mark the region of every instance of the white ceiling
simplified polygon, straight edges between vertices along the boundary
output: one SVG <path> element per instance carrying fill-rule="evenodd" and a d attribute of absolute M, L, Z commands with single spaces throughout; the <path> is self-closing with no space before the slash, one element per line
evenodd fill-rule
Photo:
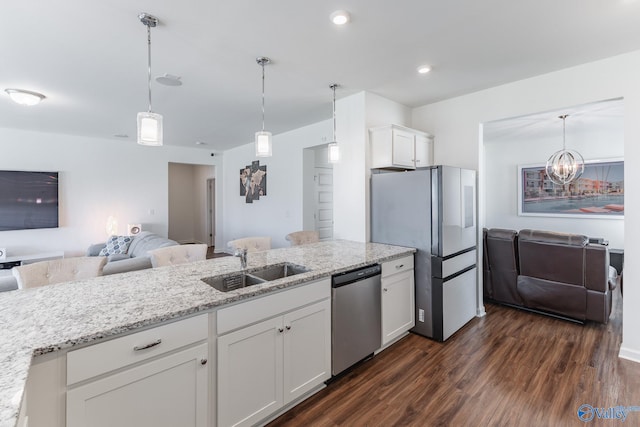
<path fill-rule="evenodd" d="M 266 128 L 275 134 L 331 118 L 331 82 L 341 83 L 338 98 L 365 90 L 413 107 L 630 51 L 640 49 L 640 0 L 405 0 L 397 2 L 386 0 L 63 0 L 4 1 L 0 18 L 0 89 L 19 88 L 42 92 L 48 98 L 37 107 L 23 107 L 12 103 L 7 96 L 0 97 L 0 126 L 116 139 L 115 134 L 129 134 L 119 142 L 135 144 L 136 113 L 147 109 L 146 28 L 136 17 L 142 11 L 158 16 L 161 25 L 152 29 L 152 67 L 154 77 L 166 73 L 182 76 L 183 87 L 168 87 L 153 82 L 153 109 L 164 116 L 165 144 L 195 147 L 198 140 L 206 150 L 219 151 L 250 142 L 260 126 L 260 69 L 254 58 L 268 55 L 274 62 L 266 67 Z M 352 23 L 336 28 L 329 20 L 330 13 L 342 8 L 352 13 Z M 426 76 L 416 74 L 417 65 L 430 63 L 434 70 Z"/>

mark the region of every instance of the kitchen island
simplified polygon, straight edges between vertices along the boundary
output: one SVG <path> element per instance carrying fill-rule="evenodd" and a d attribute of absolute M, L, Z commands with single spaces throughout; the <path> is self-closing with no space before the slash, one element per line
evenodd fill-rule
<path fill-rule="evenodd" d="M 0 294 L 0 362 L 2 367 L 0 375 L 0 426 L 14 427 L 17 421 L 32 359 L 54 352 L 83 346 L 166 322 L 271 293 L 355 268 L 396 259 L 414 253 L 413 249 L 379 244 L 344 241 L 331 241 L 289 248 L 284 248 L 249 254 L 248 269 L 287 262 L 307 267 L 308 272 L 227 292 L 221 292 L 204 283 L 201 279 L 240 271 L 240 261 L 234 257 L 226 257 L 177 266 L 159 268 L 102 277 L 75 282 Z"/>

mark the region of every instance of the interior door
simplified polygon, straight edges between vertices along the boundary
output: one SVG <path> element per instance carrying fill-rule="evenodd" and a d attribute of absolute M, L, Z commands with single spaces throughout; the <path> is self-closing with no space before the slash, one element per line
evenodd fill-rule
<path fill-rule="evenodd" d="M 315 210 L 314 214 L 315 224 L 315 230 L 319 232 L 319 236 L 320 240 L 329 240 L 333 239 L 333 169 L 315 167 L 314 171 L 315 191 Z"/>

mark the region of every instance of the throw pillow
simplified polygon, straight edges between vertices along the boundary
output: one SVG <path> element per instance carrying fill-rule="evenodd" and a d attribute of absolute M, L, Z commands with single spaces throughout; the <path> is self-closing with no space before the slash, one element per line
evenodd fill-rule
<path fill-rule="evenodd" d="M 100 251 L 99 256 L 106 256 L 114 254 L 126 254 L 131 243 L 132 239 L 130 236 L 111 236 L 107 241 L 105 247 Z"/>

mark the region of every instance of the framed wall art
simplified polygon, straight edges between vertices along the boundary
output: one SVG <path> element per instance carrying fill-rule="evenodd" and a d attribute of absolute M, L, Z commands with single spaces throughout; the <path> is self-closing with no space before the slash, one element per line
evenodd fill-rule
<path fill-rule="evenodd" d="M 589 218 L 624 219 L 624 159 L 609 159 L 585 161 L 585 167 L 584 172 L 580 178 L 566 185 L 556 185 L 546 176 L 545 164 L 523 165 L 518 165 L 518 216 L 543 216 Z"/>
<path fill-rule="evenodd" d="M 254 200 L 258 200 L 263 196 L 267 196 L 267 166 L 265 165 L 260 166 L 259 161 L 254 161 L 250 164 L 240 169 L 240 196 L 245 197 L 246 203 L 253 203 Z"/>

